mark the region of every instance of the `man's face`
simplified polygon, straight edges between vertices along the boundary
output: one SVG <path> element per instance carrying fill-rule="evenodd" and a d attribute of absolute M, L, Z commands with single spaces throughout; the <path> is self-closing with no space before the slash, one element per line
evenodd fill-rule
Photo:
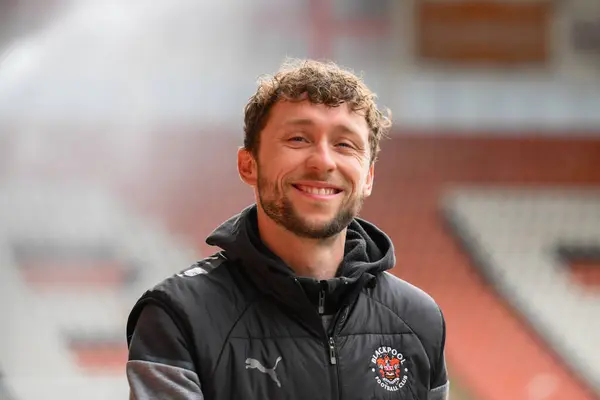
<path fill-rule="evenodd" d="M 363 115 L 351 111 L 346 104 L 332 108 L 322 105 L 316 105 L 306 100 L 298 102 L 280 101 L 271 109 L 268 121 L 260 136 L 260 144 L 256 161 L 255 190 L 259 205 L 267 216 L 281 226 L 301 237 L 320 239 L 331 237 L 343 231 L 360 210 L 365 197 L 370 196 L 373 179 L 373 167 L 370 161 L 369 128 Z"/>

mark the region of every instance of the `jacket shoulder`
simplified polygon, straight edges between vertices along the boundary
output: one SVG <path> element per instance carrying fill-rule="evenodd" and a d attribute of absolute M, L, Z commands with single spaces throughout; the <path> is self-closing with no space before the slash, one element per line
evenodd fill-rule
<path fill-rule="evenodd" d="M 378 301 L 395 313 L 410 329 L 418 338 L 427 353 L 431 365 L 438 365 L 445 346 L 446 326 L 443 314 L 437 302 L 425 291 L 385 271 L 378 277 L 377 284 L 372 293 L 373 300 Z"/>
<path fill-rule="evenodd" d="M 221 252 L 205 258 L 198 261 L 184 269 L 168 277 L 153 287 L 150 291 L 168 292 L 175 297 L 181 297 L 184 299 L 189 296 L 198 296 L 215 295 L 220 283 L 227 283 L 231 278 L 230 269 L 232 262 Z"/>
<path fill-rule="evenodd" d="M 412 331 L 420 337 L 429 335 L 429 332 L 441 334 L 444 327 L 443 315 L 439 306 L 432 296 L 416 286 L 395 276 L 388 272 L 384 272 L 379 276 L 378 281 L 373 293 L 373 299 L 383 304 L 389 308 L 410 327 Z"/>
<path fill-rule="evenodd" d="M 225 253 L 221 252 L 205 258 L 163 280 L 142 295 L 134 305 L 129 315 L 127 325 L 127 338 L 129 342 L 143 308 L 149 304 L 155 305 L 167 312 L 183 332 L 195 331 L 198 327 L 191 326 L 191 321 L 210 321 L 209 324 L 222 320 L 224 315 L 236 315 L 235 309 L 245 302 L 238 300 L 243 294 L 241 290 L 248 285 L 237 285 L 233 270 L 237 268 L 235 262 L 228 259 Z M 229 309 L 228 313 L 222 312 Z"/>
<path fill-rule="evenodd" d="M 207 299 L 217 300 L 231 290 L 231 287 L 234 283 L 231 273 L 231 269 L 235 267 L 233 262 L 228 259 L 223 253 L 217 253 L 209 257 L 202 259 L 172 275 L 157 284 L 152 288 L 144 293 L 138 301 L 138 303 L 143 302 L 146 300 L 159 302 L 166 301 L 178 303 L 182 305 L 189 304 L 201 305 Z"/>

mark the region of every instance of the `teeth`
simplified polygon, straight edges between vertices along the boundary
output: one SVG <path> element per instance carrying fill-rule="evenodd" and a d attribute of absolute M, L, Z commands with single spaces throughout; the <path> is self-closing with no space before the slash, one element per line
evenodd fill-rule
<path fill-rule="evenodd" d="M 308 186 L 297 185 L 298 188 L 305 192 L 310 194 L 321 195 L 332 195 L 336 193 L 336 190 L 332 188 L 319 188 Z"/>

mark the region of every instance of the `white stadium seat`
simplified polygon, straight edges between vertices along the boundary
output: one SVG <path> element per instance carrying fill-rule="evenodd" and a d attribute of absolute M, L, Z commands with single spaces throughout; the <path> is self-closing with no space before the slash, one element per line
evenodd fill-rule
<path fill-rule="evenodd" d="M 125 325 L 127 316 L 134 302 L 148 287 L 194 262 L 198 257 L 196 252 L 180 244 L 155 222 L 135 214 L 102 191 L 87 187 L 28 184 L 22 183 L 16 184 L 7 183 L 0 188 L 0 276 L 3 288 L 0 292 L 0 303 L 9 306 L 0 308 L 0 357 L 3 375 L 2 386 L 17 400 L 32 400 L 41 398 L 71 400 L 86 398 L 101 400 L 129 397 L 124 370 L 90 373 L 76 363 L 76 358 L 69 346 L 79 341 L 95 343 L 107 339 L 125 348 Z M 110 243 L 119 258 L 136 266 L 136 279 L 121 285 L 105 287 L 80 287 L 75 284 L 41 289 L 28 283 L 24 278 L 15 251 L 15 242 L 26 247 L 28 243 L 42 243 L 75 248 Z M 43 266 L 36 273 L 45 274 Z"/>
<path fill-rule="evenodd" d="M 444 198 L 443 207 L 446 217 L 479 268 L 504 298 L 527 319 L 540 336 L 557 351 L 566 364 L 600 392 L 600 382 L 600 291 L 590 291 L 570 278 L 569 267 L 561 255 L 560 249 L 575 247 L 600 250 L 600 191 L 571 189 L 465 188 L 454 190 Z"/>

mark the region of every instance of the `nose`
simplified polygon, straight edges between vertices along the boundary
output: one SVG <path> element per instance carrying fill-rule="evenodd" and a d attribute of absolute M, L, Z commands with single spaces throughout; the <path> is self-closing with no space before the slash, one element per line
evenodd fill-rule
<path fill-rule="evenodd" d="M 315 144 L 312 148 L 311 152 L 307 160 L 307 167 L 314 170 L 321 171 L 326 171 L 328 172 L 333 170 L 336 168 L 336 164 L 332 150 L 327 142 L 323 141 Z"/>

